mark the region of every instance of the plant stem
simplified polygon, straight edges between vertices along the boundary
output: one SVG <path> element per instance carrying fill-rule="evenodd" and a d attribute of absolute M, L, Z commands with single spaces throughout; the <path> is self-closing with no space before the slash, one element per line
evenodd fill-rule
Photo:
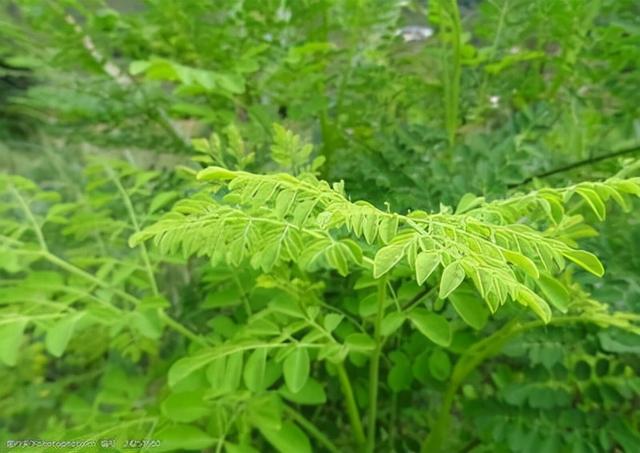
<path fill-rule="evenodd" d="M 113 287 L 106 282 L 100 279 L 51 253 L 47 251 L 41 253 L 43 258 L 55 265 L 92 283 L 102 288 L 107 289 L 112 291 L 123 299 L 128 301 L 137 306 L 140 302 L 139 299 L 123 291 Z"/>
<path fill-rule="evenodd" d="M 447 61 L 443 61 L 444 69 L 444 73 L 445 121 L 448 136 L 449 146 L 453 147 L 459 122 L 459 105 L 461 73 L 461 52 L 462 40 L 461 42 L 462 29 L 460 15 L 457 0 L 440 0 L 449 4 L 442 4 L 442 9 L 447 16 L 450 31 L 451 47 L 451 55 L 447 55 Z"/>
<path fill-rule="evenodd" d="M 115 185 L 120 194 L 133 226 L 136 233 L 140 233 L 140 227 L 131 199 L 121 182 L 119 178 L 110 167 L 105 164 L 104 167 L 108 175 Z M 154 296 L 158 296 L 159 293 L 152 266 L 144 242 L 140 242 L 139 246 L 141 255 L 147 274 L 148 279 Z"/>
<path fill-rule="evenodd" d="M 534 180 L 534 179 L 543 178 L 565 172 L 584 166 L 592 165 L 601 161 L 633 153 L 640 152 L 640 145 L 636 144 L 635 145 L 597 156 L 582 160 L 566 165 L 530 176 L 520 182 L 508 185 L 507 188 L 516 188 L 526 184 Z M 623 177 L 624 175 L 617 174 L 618 177 Z"/>
<path fill-rule="evenodd" d="M 292 419 L 298 423 L 301 426 L 321 444 L 329 451 L 332 453 L 339 453 L 340 450 L 312 423 L 308 420 L 301 414 L 286 404 L 284 407 L 286 412 L 290 415 Z"/>
<path fill-rule="evenodd" d="M 18 190 L 11 186 L 11 190 L 18 201 L 23 211 L 27 217 L 33 228 L 33 230 L 36 235 L 38 242 L 40 246 L 43 251 L 48 252 L 48 247 L 43 234 L 42 230 L 40 226 L 37 222 L 31 210 L 26 202 Z"/>
<path fill-rule="evenodd" d="M 337 371 L 341 386 L 342 392 L 345 398 L 345 404 L 355 440 L 357 445 L 364 445 L 366 441 L 360 415 L 354 396 L 350 380 L 343 363 L 336 365 Z"/>
<path fill-rule="evenodd" d="M 163 310 L 159 309 L 158 313 L 161 318 L 165 323 L 168 326 L 178 333 L 182 334 L 185 337 L 199 344 L 204 346 L 209 345 L 203 338 L 192 332 L 186 327 L 174 319 L 170 316 Z"/>
<path fill-rule="evenodd" d="M 370 453 L 374 451 L 375 445 L 378 390 L 379 380 L 379 365 L 382 346 L 382 340 L 380 332 L 380 327 L 384 310 L 384 305 L 386 293 L 386 278 L 381 278 L 378 282 L 377 304 L 378 308 L 374 329 L 374 339 L 376 346 L 373 352 L 370 360 L 369 379 L 369 402 L 367 424 L 367 447 L 366 451 Z"/>

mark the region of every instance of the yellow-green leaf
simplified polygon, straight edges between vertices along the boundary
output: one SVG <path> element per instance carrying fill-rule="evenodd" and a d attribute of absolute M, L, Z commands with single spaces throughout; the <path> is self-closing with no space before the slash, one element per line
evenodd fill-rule
<path fill-rule="evenodd" d="M 551 304 L 561 312 L 566 314 L 569 304 L 569 294 L 564 285 L 550 275 L 543 273 L 537 281 L 538 285 Z"/>
<path fill-rule="evenodd" d="M 599 277 L 601 277 L 604 275 L 605 271 L 602 264 L 596 256 L 589 252 L 578 250 L 567 249 L 562 251 L 562 254 L 567 258 L 581 267 L 586 270 Z"/>
<path fill-rule="evenodd" d="M 226 180 L 230 180 L 234 179 L 237 175 L 237 173 L 233 171 L 220 167 L 215 166 L 211 166 L 200 171 L 197 175 L 197 179 L 203 181 Z"/>
<path fill-rule="evenodd" d="M 444 269 L 440 283 L 439 296 L 442 299 L 446 298 L 462 283 L 465 277 L 464 269 L 459 261 L 456 261 L 451 263 Z"/>
<path fill-rule="evenodd" d="M 416 278 L 418 285 L 422 285 L 438 266 L 440 263 L 440 254 L 433 252 L 421 252 L 416 256 L 415 265 L 416 274 Z"/>
<path fill-rule="evenodd" d="M 21 318 L 14 321 L 9 319 L 5 320 L 3 324 L 0 324 L 0 359 L 6 366 L 16 366 L 19 349 L 23 338 L 23 334 L 28 321 L 26 318 Z"/>
<path fill-rule="evenodd" d="M 585 187 L 580 187 L 576 189 L 577 193 L 581 195 L 594 212 L 599 220 L 604 220 L 606 216 L 606 208 L 604 203 L 596 191 Z"/>
<path fill-rule="evenodd" d="M 404 245 L 393 244 L 382 248 L 376 253 L 374 260 L 374 278 L 379 278 L 390 270 L 403 258 L 404 252 Z"/>
<path fill-rule="evenodd" d="M 551 310 L 549 306 L 546 301 L 530 290 L 526 288 L 518 290 L 516 299 L 520 302 L 528 307 L 539 317 L 547 324 L 551 319 Z"/>
<path fill-rule="evenodd" d="M 539 278 L 539 271 L 537 267 L 533 261 L 520 253 L 514 251 L 508 250 L 503 250 L 502 253 L 506 260 L 517 266 L 527 273 L 527 274 L 536 279 Z"/>

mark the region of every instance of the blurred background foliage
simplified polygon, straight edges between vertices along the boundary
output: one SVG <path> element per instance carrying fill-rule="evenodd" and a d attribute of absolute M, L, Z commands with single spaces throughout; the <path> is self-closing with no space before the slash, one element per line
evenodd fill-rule
<path fill-rule="evenodd" d="M 21 350 L 18 368 L 0 367 L 0 437 L 79 437 L 88 431 L 105 433 L 103 437 L 144 435 L 166 410 L 157 403 L 166 396 L 162 381 L 171 362 L 185 351 L 178 338 L 161 336 L 153 310 L 167 305 L 180 320 L 200 331 L 211 329 L 227 337 L 244 320 L 235 302 L 242 299 L 267 300 L 276 283 L 266 283 L 250 270 L 233 275 L 194 259 L 187 263 L 162 261 L 157 277 L 163 298 L 144 279 L 143 259 L 126 241 L 139 225 L 147 225 L 174 201 L 193 190 L 188 170 L 204 136 L 233 167 L 266 173 L 279 167 L 294 172 L 294 162 L 270 160 L 274 121 L 301 135 L 321 177 L 330 181 L 344 180 L 348 195 L 399 211 L 454 206 L 466 192 L 493 198 L 545 186 L 559 186 L 637 170 L 633 160 L 640 151 L 640 4 L 635 0 L 485 0 L 481 1 L 345 0 L 167 0 L 123 1 L 79 0 L 3 0 L 0 11 L 0 170 L 37 180 L 39 188 L 20 181 L 47 227 L 49 246 L 113 283 L 99 290 L 108 301 L 112 285 L 133 288 L 144 296 L 134 315 L 98 314 L 113 317 L 112 324 L 79 331 L 70 341 L 63 360 L 46 353 L 37 327 Z M 637 451 L 639 443 L 640 340 L 618 332 L 578 326 L 545 328 L 514 339 L 499 356 L 486 362 L 465 382 L 454 404 L 456 421 L 450 441 L 455 451 L 509 451 L 538 452 Z M 388 387 L 380 414 L 387 440 L 380 451 L 416 451 L 426 429 L 424 412 L 437 412 L 454 359 L 478 338 L 468 333 L 444 353 L 418 335 L 401 339 L 388 364 Z M 579 276 L 592 298 L 624 311 L 640 312 L 640 219 L 637 201 L 629 215 L 616 211 L 586 239 L 608 269 L 603 281 Z M 0 250 L 0 305 L 28 299 L 76 300 L 63 287 L 92 292 L 96 286 Z M 341 445 L 344 436 L 337 389 L 329 386 L 305 414 Z M 330 302 L 357 300 L 361 294 L 337 278 L 322 289 L 300 276 L 280 276 Z M 205 436 L 185 428 L 166 437 Z M 205 430 L 213 436 L 221 422 L 213 417 Z M 366 401 L 365 386 L 356 387 L 356 397 Z M 49 200 L 42 190 L 57 192 L 59 199 Z M 417 289 L 399 288 L 409 300 Z"/>

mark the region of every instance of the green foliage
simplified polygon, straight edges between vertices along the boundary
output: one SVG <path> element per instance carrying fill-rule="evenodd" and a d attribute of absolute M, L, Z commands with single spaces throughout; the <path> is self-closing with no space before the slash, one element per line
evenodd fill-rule
<path fill-rule="evenodd" d="M 127 450 L 246 452 L 472 451 L 477 452 L 635 451 L 640 442 L 640 292 L 639 163 L 632 158 L 638 151 L 640 32 L 638 3 L 630 0 L 577 1 L 519 0 L 406 2 L 309 0 L 297 2 L 170 0 L 135 2 L 11 0 L 0 8 L 0 389 L 0 439 L 115 441 L 106 451 Z"/>

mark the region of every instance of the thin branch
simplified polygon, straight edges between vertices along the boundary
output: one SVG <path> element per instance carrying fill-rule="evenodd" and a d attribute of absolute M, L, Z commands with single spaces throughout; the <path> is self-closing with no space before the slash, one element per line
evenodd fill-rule
<path fill-rule="evenodd" d="M 347 412 L 353 433 L 353 435 L 357 445 L 361 446 L 365 445 L 366 439 L 359 412 L 349 377 L 343 363 L 341 363 L 336 365 L 337 372 L 345 402 Z"/>
<path fill-rule="evenodd" d="M 141 229 L 130 197 L 118 177 L 108 165 L 103 165 L 108 175 L 115 185 L 120 194 L 133 226 L 136 233 L 140 233 Z M 143 242 L 138 244 L 140 251 L 147 273 L 149 282 L 154 296 L 158 296 L 159 293 L 153 270 L 146 246 Z"/>
<path fill-rule="evenodd" d="M 543 178 L 575 169 L 580 167 L 594 164 L 601 161 L 633 153 L 640 151 L 640 145 L 636 145 L 609 153 L 575 162 L 555 169 L 533 175 L 518 183 L 509 184 L 507 187 L 511 189 L 519 187 L 528 183 L 536 179 Z"/>
<path fill-rule="evenodd" d="M 11 190 L 14 195 L 18 201 L 23 211 L 27 217 L 33 228 L 33 230 L 36 235 L 39 244 L 43 252 L 48 252 L 48 247 L 46 242 L 40 225 L 39 225 L 27 203 L 21 195 L 19 191 L 15 189 L 15 187 L 11 186 Z"/>
<path fill-rule="evenodd" d="M 287 405 L 284 406 L 285 411 L 300 425 L 321 444 L 329 451 L 332 453 L 338 453 L 340 450 L 331 442 L 329 438 L 322 433 L 313 423 L 308 420 L 301 414 L 294 409 Z"/>

